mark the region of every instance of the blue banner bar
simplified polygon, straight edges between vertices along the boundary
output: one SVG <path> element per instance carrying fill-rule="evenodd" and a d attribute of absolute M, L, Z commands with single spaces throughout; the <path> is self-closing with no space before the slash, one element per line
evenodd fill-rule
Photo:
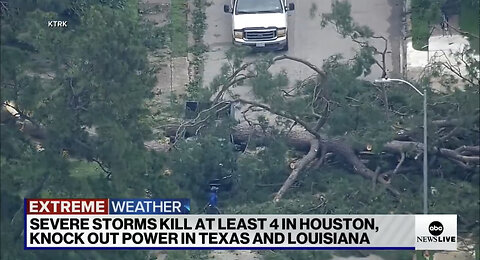
<path fill-rule="evenodd" d="M 160 214 L 190 214 L 190 199 L 109 199 L 109 214 L 126 214 L 139 215 L 143 214 L 147 215 Z"/>

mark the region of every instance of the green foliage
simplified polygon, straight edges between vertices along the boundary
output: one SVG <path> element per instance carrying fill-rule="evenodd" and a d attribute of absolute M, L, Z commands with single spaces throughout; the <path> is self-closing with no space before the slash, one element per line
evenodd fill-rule
<path fill-rule="evenodd" d="M 229 62 L 224 64 L 221 68 L 219 73 L 212 81 L 208 87 L 209 92 L 205 92 L 203 97 L 202 95 L 202 100 L 208 100 L 215 93 L 225 87 L 228 87 L 230 82 L 230 75 L 241 69 L 241 66 L 244 58 L 247 53 L 247 49 L 243 48 L 232 48 L 226 51 L 226 57 Z M 230 87 L 233 88 L 237 86 L 235 85 Z M 239 82 L 240 85 L 243 82 Z"/>
<path fill-rule="evenodd" d="M 169 26 L 171 43 L 170 44 L 170 48 L 174 57 L 187 56 L 188 44 L 187 16 L 187 8 L 186 10 L 187 2 L 184 0 L 173 0 L 171 4 L 170 13 L 170 28 Z"/>
<path fill-rule="evenodd" d="M 261 252 L 264 258 L 262 259 L 267 260 L 305 260 L 318 259 L 327 260 L 332 258 L 332 256 L 329 252 L 321 251 L 310 251 L 304 250 L 306 251 L 273 251 Z"/>
<path fill-rule="evenodd" d="M 436 142 L 441 141 L 441 144 L 452 149 L 466 143 L 469 143 L 473 145 L 479 145 L 478 130 L 480 126 L 478 119 L 480 115 L 478 100 L 480 95 L 478 91 L 478 85 L 469 87 L 467 86 L 465 90 L 456 90 L 450 95 L 440 95 L 432 94 L 431 116 L 432 120 L 443 118 L 455 119 L 459 121 L 459 126 L 473 131 L 462 131 L 461 135 L 463 139 L 455 139 L 437 140 Z M 440 130 L 440 127 L 433 126 L 432 132 Z"/>
<path fill-rule="evenodd" d="M 207 100 L 211 93 L 207 89 L 202 87 L 202 79 L 200 76 L 189 82 L 186 89 L 187 93 L 188 100 L 198 100 L 202 101 Z M 202 61 L 198 60 L 197 60 L 200 66 L 202 62 Z"/>
<path fill-rule="evenodd" d="M 322 28 L 326 26 L 330 21 L 337 25 L 336 27 L 340 34 L 344 37 L 352 33 L 355 29 L 353 18 L 351 16 L 351 5 L 348 1 L 344 0 L 344 1 L 333 0 L 331 3 L 331 13 L 325 14 L 322 15 L 322 20 L 321 24 Z"/>
<path fill-rule="evenodd" d="M 275 75 L 274 75 L 268 71 L 271 64 L 267 57 L 267 61 L 257 63 L 255 67 L 257 72 L 258 76 L 254 78 L 249 81 L 253 89 L 254 94 L 259 98 L 271 104 L 280 104 L 275 102 L 276 99 L 278 101 L 281 96 L 279 89 L 286 87 L 288 83 L 288 79 L 286 74 L 284 71 Z"/>
<path fill-rule="evenodd" d="M 202 206 L 201 200 L 206 191 L 198 188 L 215 176 L 211 172 L 233 172 L 234 180 L 233 187 L 219 196 L 222 212 L 236 214 L 411 214 L 422 212 L 422 177 L 420 163 L 409 154 L 404 166 L 414 169 L 406 173 L 391 175 L 391 184 L 402 193 L 399 197 L 394 197 L 381 185 L 358 175 L 339 157 L 330 158 L 321 169 L 304 171 L 281 201 L 275 204 L 271 201 L 290 171 L 287 158 L 304 156 L 300 154 L 290 156 L 287 144 L 280 133 L 286 133 L 286 129 L 272 129 L 265 116 L 258 116 L 255 121 L 262 130 L 273 132 L 274 141 L 267 137 L 265 148 L 238 154 L 223 143 L 214 141 L 218 136 L 215 131 L 225 132 L 226 128 L 222 126 L 208 128 L 194 143 L 180 144 L 179 153 L 174 152 L 171 161 L 176 174 L 185 172 L 179 186 L 183 191 L 192 193 L 192 197 Z M 255 97 L 272 110 L 303 122 L 309 126 L 314 126 L 320 118 L 329 117 L 319 132 L 329 139 L 342 139 L 357 149 L 364 149 L 366 144 L 371 144 L 374 148 L 367 164 L 370 169 L 381 167 L 382 172 L 394 169 L 398 162 L 398 156 L 384 153 L 383 145 L 407 130 L 411 141 L 421 141 L 422 98 L 403 86 L 375 86 L 359 77 L 369 74 L 374 61 L 374 49 L 368 45 L 359 50 L 354 59 L 346 60 L 340 55 L 335 55 L 326 60 L 322 67 L 325 75 L 311 77 L 288 86 L 288 75 L 284 72 L 273 74 L 269 69 L 274 62 L 272 55 L 263 55 L 252 63 L 244 62 L 245 50 L 234 48 L 227 53 L 228 63 L 224 65 L 210 87 L 210 95 L 229 86 L 232 75 L 242 68 L 246 68 L 241 74 L 254 77 L 246 82 L 253 87 Z M 478 206 L 467 206 L 478 204 L 478 173 L 475 169 L 458 172 L 453 162 L 432 156 L 429 185 L 432 193 L 429 208 L 431 212 L 454 212 L 466 220 L 459 225 L 465 230 L 478 230 L 478 225 L 473 224 L 477 217 Z M 465 91 L 453 91 L 448 94 L 428 92 L 429 100 L 429 116 L 430 120 L 451 119 L 461 119 L 461 127 L 469 130 L 461 134 L 459 139 L 440 146 L 453 148 L 463 145 L 478 145 L 478 89 L 465 85 Z M 342 35 L 363 42 L 374 34 L 366 27 L 360 26 L 351 21 L 348 1 L 333 1 L 332 13 L 324 16 L 324 24 L 333 23 Z M 266 256 L 281 259 L 313 257 L 310 252 L 289 254 L 273 252 Z M 429 134 L 430 142 L 436 144 L 443 130 L 431 125 Z M 391 253 L 386 251 L 385 256 L 394 259 L 403 259 L 411 256 L 412 252 Z M 217 159 L 231 161 L 225 169 L 216 169 Z M 278 128 L 289 128 L 292 120 L 279 120 Z M 413 83 L 422 88 L 426 82 L 422 81 Z M 253 140 L 248 147 L 256 147 Z M 214 147 L 223 144 L 222 150 Z M 474 67 L 479 67 L 473 62 L 468 62 Z M 210 98 L 205 91 L 205 100 Z"/>
<path fill-rule="evenodd" d="M 374 103 L 374 97 L 375 89 L 368 84 L 356 81 L 357 74 L 348 65 L 342 64 L 337 56 L 333 59 L 327 60 L 323 67 L 326 72 L 329 76 L 325 83 L 325 87 L 330 93 L 331 99 L 338 101 L 337 105 L 330 108 L 333 110 L 330 122 L 332 134 L 342 134 L 350 130 L 356 130 L 364 127 L 377 120 L 382 117 L 371 117 L 372 113 L 380 116 L 379 106 Z M 363 107 L 369 109 L 369 113 L 364 113 Z M 351 119 L 345 121 L 345 117 Z M 342 86 L 340 89 L 336 86 Z"/>
<path fill-rule="evenodd" d="M 206 17 L 205 7 L 206 5 L 204 0 L 194 0 L 194 10 L 192 14 L 193 19 L 193 23 L 190 29 L 194 40 L 194 44 L 191 48 L 189 53 L 193 53 L 194 59 L 191 63 L 194 69 L 194 79 L 190 81 L 187 87 L 187 95 L 188 99 L 193 100 L 201 100 L 205 101 L 209 95 L 208 89 L 202 86 L 203 60 L 203 55 L 207 48 L 203 43 L 203 37 L 207 26 L 205 21 Z"/>
<path fill-rule="evenodd" d="M 263 197 L 267 201 L 261 202 L 236 197 L 246 204 L 241 204 L 236 201 L 229 200 L 228 207 L 224 209 L 224 213 L 239 214 L 418 214 L 422 212 L 422 206 L 421 195 L 423 191 L 422 186 L 422 176 L 420 171 L 411 173 L 407 175 L 400 174 L 393 176 L 392 182 L 403 192 L 399 199 L 390 196 L 388 192 L 379 184 L 374 188 L 371 180 L 353 174 L 348 171 L 340 170 L 333 165 L 319 170 L 305 172 L 287 197 L 279 202 L 274 204 L 267 195 L 278 190 L 278 186 L 272 187 L 257 185 L 257 189 L 251 189 L 250 182 L 244 187 L 239 187 L 239 191 L 248 188 L 248 197 Z M 474 226 L 474 220 L 479 217 L 477 208 L 471 206 L 476 204 L 480 195 L 476 184 L 465 181 L 457 181 L 455 176 L 439 178 L 432 175 L 429 184 L 434 190 L 430 196 L 430 212 L 440 214 L 458 214 L 460 219 L 459 226 L 460 233 L 477 232 L 478 226 Z M 278 178 L 279 173 L 273 171 L 263 178 Z M 271 166 L 256 170 L 268 171 Z"/>
<path fill-rule="evenodd" d="M 425 251 L 415 251 L 416 260 L 417 259 L 433 260 L 434 259 L 434 255 L 431 251 L 430 257 L 428 257 L 428 258 L 424 255 Z"/>
<path fill-rule="evenodd" d="M 472 0 L 470 1 L 466 0 L 461 1 L 459 21 L 461 29 L 474 35 L 478 36 L 480 30 L 479 23 L 480 15 L 479 13 L 480 5 L 478 0 Z M 476 52 L 477 54 L 479 53 L 480 43 L 478 38 L 473 37 L 469 37 L 470 45 Z"/>
<path fill-rule="evenodd" d="M 321 27 L 324 28 L 329 24 L 333 24 L 340 35 L 345 38 L 347 36 L 353 39 L 364 38 L 369 38 L 373 36 L 373 32 L 369 27 L 357 25 L 351 16 L 351 3 L 347 0 L 332 0 L 331 7 L 331 13 L 323 13 L 322 16 Z"/>
<path fill-rule="evenodd" d="M 46 250 L 42 251 L 38 250 L 39 251 L 25 251 L 21 259 L 19 255 L 12 255 L 12 252 L 4 252 L 4 255 L 2 255 L 2 259 L 12 260 L 19 259 L 48 260 L 46 259 L 70 259 L 74 260 L 91 259 L 103 260 L 112 259 L 126 260 L 129 259 L 145 259 L 145 252 L 141 251 L 118 251 L 110 250 L 100 251 L 96 251 L 78 250 L 80 251 L 66 250 L 58 251 Z"/>
<path fill-rule="evenodd" d="M 1 102 L 8 102 L 20 113 L 20 119 L 4 117 L 4 109 L 2 105 L 1 148 L 0 165 L 2 169 L 2 219 L 1 223 L 2 247 L 11 249 L 2 251 L 1 259 L 144 259 L 145 252 L 72 251 L 62 252 L 23 251 L 23 214 L 22 197 L 143 197 L 146 189 L 150 189 L 162 162 L 162 158 L 145 150 L 143 141 L 150 136 L 150 130 L 143 120 L 148 114 L 143 102 L 150 97 L 155 75 L 147 63 L 147 49 L 160 46 L 159 38 L 163 38 L 161 31 L 155 31 L 138 20 L 135 1 L 76 1 L 68 4 L 63 1 L 43 1 L 39 3 L 20 1 L 23 3 L 9 3 L 10 10 L 2 14 L 1 33 Z M 68 20 L 68 28 L 47 28 L 46 20 Z M 103 170 L 93 160 L 102 164 Z M 43 149 L 38 149 L 38 141 Z"/>
<path fill-rule="evenodd" d="M 163 48 L 166 46 L 167 42 L 168 30 L 167 31 L 165 27 L 160 27 L 156 26 L 151 22 L 144 21 L 139 27 L 140 31 L 143 35 L 139 38 L 144 40 L 143 45 L 147 47 L 150 51 L 154 51 L 154 50 Z"/>
<path fill-rule="evenodd" d="M 371 73 L 371 66 L 376 63 L 375 56 L 381 52 L 369 42 L 369 39 L 373 38 L 386 40 L 382 37 L 374 34 L 374 32 L 367 26 L 358 25 L 351 16 L 351 4 L 346 0 L 338 1 L 340 0 L 333 0 L 331 4 L 331 13 L 322 13 L 321 27 L 324 28 L 331 23 L 340 35 L 344 38 L 348 37 L 361 47 L 349 64 L 348 63 L 350 72 L 357 76 L 363 75 L 365 76 Z M 340 54 L 329 57 L 329 63 L 335 64 L 343 58 Z"/>
<path fill-rule="evenodd" d="M 443 4 L 446 0 L 411 0 L 411 12 L 412 10 L 411 19 L 412 27 L 411 31 L 413 47 L 418 50 L 427 50 L 421 48 L 428 45 L 428 40 L 430 36 L 431 30 L 431 26 L 436 24 L 440 22 L 441 14 L 440 9 Z"/>
<path fill-rule="evenodd" d="M 252 154 L 245 154 L 240 157 L 238 161 L 238 180 L 231 195 L 231 199 L 241 201 L 244 203 L 259 203 L 269 199 L 278 189 L 288 175 L 289 173 L 286 158 L 288 148 L 285 142 L 282 142 L 280 138 L 273 141 L 269 142 L 269 146 Z M 230 203 L 227 205 L 234 205 L 234 203 Z"/>
<path fill-rule="evenodd" d="M 168 251 L 168 254 L 166 260 L 205 260 L 209 259 L 208 256 L 207 251 L 179 251 L 173 250 L 175 251 Z"/>
<path fill-rule="evenodd" d="M 201 41 L 204 34 L 207 26 L 205 22 L 206 18 L 206 14 L 204 8 L 203 8 L 205 4 L 204 0 L 194 0 L 194 4 L 195 8 L 192 14 L 193 20 L 192 29 L 191 27 L 194 40 L 198 42 Z"/>
<path fill-rule="evenodd" d="M 360 251 L 345 251 L 341 250 L 343 251 L 334 251 L 333 254 L 340 257 L 349 257 L 353 256 L 358 257 L 366 257 L 371 254 L 374 255 L 378 256 L 384 259 L 393 260 L 400 260 L 411 259 L 415 252 L 411 251 L 377 251 L 368 251 L 364 250 Z M 419 259 L 421 258 L 416 258 Z"/>
<path fill-rule="evenodd" d="M 236 165 L 236 155 L 234 151 L 233 146 L 229 141 L 229 136 L 215 133 L 214 135 L 210 134 L 195 139 L 195 141 L 189 140 L 178 143 L 178 148 L 170 153 L 168 157 L 167 167 L 172 170 L 172 174 L 171 178 L 173 183 L 176 183 L 180 189 L 179 193 L 199 203 L 198 205 L 200 208 L 207 199 L 207 193 L 209 189 L 208 185 L 211 180 L 229 175 L 231 171 L 235 169 Z M 195 211 L 194 206 L 192 206 L 192 211 Z"/>
<path fill-rule="evenodd" d="M 477 238 L 480 231 L 478 225 L 475 225 L 473 219 L 479 219 L 480 215 L 477 209 L 471 206 L 476 199 L 478 205 L 480 196 L 478 187 L 474 186 L 476 183 L 463 182 L 457 181 L 453 183 L 445 180 L 454 179 L 454 176 L 450 177 L 447 179 L 434 179 L 430 185 L 435 189 L 434 195 L 431 196 L 430 203 L 430 212 L 433 214 L 458 214 L 459 222 L 459 234 L 467 234 L 471 233 L 476 234 Z M 472 201 L 467 200 L 464 198 L 471 198 Z"/>

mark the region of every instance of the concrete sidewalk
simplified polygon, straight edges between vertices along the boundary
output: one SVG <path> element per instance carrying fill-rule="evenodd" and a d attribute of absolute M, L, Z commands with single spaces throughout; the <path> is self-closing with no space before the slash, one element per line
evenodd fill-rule
<path fill-rule="evenodd" d="M 172 93 L 178 95 L 185 95 L 186 87 L 189 81 L 189 61 L 187 57 L 172 57 L 171 52 L 165 49 L 161 49 L 149 53 L 149 60 L 151 65 L 158 68 L 156 75 L 157 81 L 153 91 L 156 99 L 164 101 L 167 100 Z M 167 26 L 170 22 L 170 17 L 169 10 L 171 5 L 170 0 L 139 0 L 140 12 L 143 18 L 151 22 L 156 26 L 160 27 Z"/>

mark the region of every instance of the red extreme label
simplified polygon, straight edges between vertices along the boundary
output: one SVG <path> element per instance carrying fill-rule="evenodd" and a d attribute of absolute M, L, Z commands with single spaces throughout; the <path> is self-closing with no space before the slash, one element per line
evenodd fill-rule
<path fill-rule="evenodd" d="M 108 214 L 108 207 L 109 209 L 108 199 L 26 199 L 26 214 L 53 214 L 51 215 L 60 214 Z"/>

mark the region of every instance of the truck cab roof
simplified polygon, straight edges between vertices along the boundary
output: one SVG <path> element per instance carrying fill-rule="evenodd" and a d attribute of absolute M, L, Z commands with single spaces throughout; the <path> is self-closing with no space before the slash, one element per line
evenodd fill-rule
<path fill-rule="evenodd" d="M 285 7 L 282 0 L 260 0 L 262 1 L 256 0 L 235 0 L 234 7 L 235 14 L 247 14 L 270 13 L 285 13 Z"/>

